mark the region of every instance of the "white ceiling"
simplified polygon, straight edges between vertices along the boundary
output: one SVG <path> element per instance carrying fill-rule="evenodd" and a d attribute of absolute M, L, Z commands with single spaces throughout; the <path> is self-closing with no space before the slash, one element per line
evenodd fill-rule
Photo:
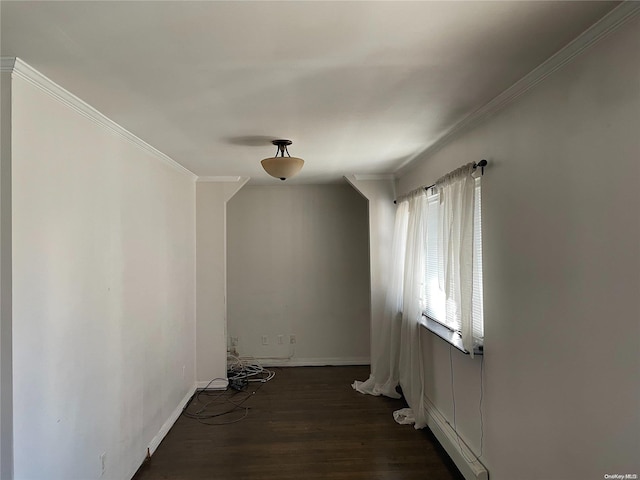
<path fill-rule="evenodd" d="M 293 139 L 290 154 L 307 160 L 301 174 L 286 183 L 317 183 L 337 181 L 344 175 L 391 173 L 431 145 L 457 123 L 524 76 L 616 6 L 617 2 L 578 1 L 418 2 L 185 2 L 179 1 L 137 2 L 1 2 L 1 55 L 18 57 L 199 176 L 250 176 L 253 183 L 279 183 L 262 170 L 258 161 L 275 153 L 271 138 Z"/>

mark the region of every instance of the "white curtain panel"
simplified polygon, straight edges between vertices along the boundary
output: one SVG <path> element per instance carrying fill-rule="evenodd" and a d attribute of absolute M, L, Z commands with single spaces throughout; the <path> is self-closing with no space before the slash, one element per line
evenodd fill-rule
<path fill-rule="evenodd" d="M 438 225 L 439 231 L 439 264 L 443 266 L 439 273 L 439 285 L 446 295 L 446 316 L 448 323 L 460 324 L 463 345 L 473 358 L 473 333 L 472 310 L 473 288 L 473 258 L 475 191 L 474 164 L 470 163 L 440 178 L 436 184 L 440 202 Z"/>
<path fill-rule="evenodd" d="M 429 206 L 425 189 L 421 188 L 399 199 L 396 214 L 393 242 L 392 272 L 388 287 L 383 320 L 370 377 L 364 382 L 355 381 L 352 387 L 361 393 L 399 398 L 395 386 L 400 385 L 405 398 L 415 417 L 415 428 L 426 427 L 427 415 L 424 397 L 424 363 L 420 332 L 422 315 L 425 308 L 426 248 Z M 440 204 L 437 213 L 438 240 L 438 284 L 446 296 L 446 317 L 449 324 L 455 323 L 461 325 L 463 345 L 473 356 L 473 330 L 472 317 L 475 184 L 473 164 L 469 163 L 442 178 L 436 183 Z"/>
<path fill-rule="evenodd" d="M 425 248 L 428 206 L 426 192 L 423 188 L 409 194 L 407 199 L 409 212 L 404 269 L 403 294 L 403 308 L 401 320 L 399 372 L 400 376 L 399 382 L 406 401 L 413 411 L 415 419 L 415 428 L 423 428 L 426 424 L 426 410 L 424 404 L 424 368 L 420 338 L 421 319 L 424 308 L 423 297 L 423 284 L 425 276 Z"/>
<path fill-rule="evenodd" d="M 399 398 L 396 387 L 399 383 L 404 395 L 416 418 L 415 428 L 423 428 L 426 424 L 426 415 L 423 396 L 423 365 L 419 331 L 422 312 L 424 308 L 422 301 L 422 285 L 424 277 L 424 245 L 426 230 L 427 199 L 425 189 L 420 189 L 398 200 L 393 241 L 392 272 L 386 299 L 384 320 L 380 337 L 381 343 L 377 349 L 378 354 L 372 363 L 372 372 L 368 380 L 364 382 L 355 381 L 353 387 L 361 393 Z"/>
<path fill-rule="evenodd" d="M 372 359 L 371 372 L 369 379 L 363 382 L 355 381 L 352 387 L 361 393 L 373 395 L 382 395 L 394 398 L 401 398 L 396 390 L 399 380 L 399 357 L 400 333 L 403 298 L 404 265 L 407 240 L 407 228 L 409 216 L 409 202 L 399 202 L 396 211 L 392 245 L 391 273 L 387 289 L 384 313 L 379 336 L 379 344 L 375 346 L 374 355 Z"/>

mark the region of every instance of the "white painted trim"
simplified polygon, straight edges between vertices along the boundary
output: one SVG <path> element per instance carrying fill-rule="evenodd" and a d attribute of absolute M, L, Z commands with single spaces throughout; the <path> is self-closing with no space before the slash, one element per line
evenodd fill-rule
<path fill-rule="evenodd" d="M 3 71 L 12 71 L 13 75 L 26 81 L 52 97 L 100 126 L 105 127 L 153 156 L 175 170 L 195 180 L 198 176 L 165 154 L 161 152 L 109 118 L 23 61 L 19 58 L 11 57 L 1 57 L 0 65 Z M 11 69 L 9 69 L 12 59 L 14 63 Z"/>
<path fill-rule="evenodd" d="M 16 57 L 10 57 L 2 56 L 4 57 L 0 57 L 0 72 L 5 73 L 9 73 L 13 72 L 15 63 L 16 61 Z"/>
<path fill-rule="evenodd" d="M 311 366 L 338 366 L 361 365 L 370 365 L 370 357 L 339 357 L 317 358 L 256 358 L 252 357 L 251 360 L 265 367 L 288 367 Z"/>
<path fill-rule="evenodd" d="M 353 178 L 358 181 L 380 181 L 385 180 L 394 181 L 396 178 L 393 173 L 387 173 L 385 174 L 353 174 Z"/>
<path fill-rule="evenodd" d="M 198 176 L 196 181 L 199 182 L 239 182 L 244 177 L 238 176 Z M 246 177 L 246 178 L 248 182 L 248 177 Z"/>
<path fill-rule="evenodd" d="M 14 479 L 14 447 L 13 434 L 14 428 L 13 363 L 12 331 L 13 327 L 12 288 L 12 183 L 11 179 L 12 175 L 12 87 L 10 79 L 4 79 L 12 71 L 4 69 L 8 63 L 3 60 L 1 64 L 3 79 L 1 83 L 2 108 L 0 112 L 0 478 L 10 480 Z"/>
<path fill-rule="evenodd" d="M 640 13 L 640 2 L 626 0 L 541 64 L 533 70 L 486 104 L 473 112 L 449 129 L 445 134 L 424 150 L 412 156 L 400 165 L 396 170 L 396 175 L 402 174 L 413 161 L 419 158 L 427 158 L 458 136 L 476 126 L 490 116 L 502 109 L 522 95 L 533 88 L 556 71 L 564 66 L 590 47 Z"/>
<path fill-rule="evenodd" d="M 149 454 L 152 455 L 158 447 L 171 428 L 180 416 L 184 407 L 196 391 L 196 386 L 193 385 L 160 429 L 158 433 L 154 437 L 149 444 L 148 447 Z"/>
<path fill-rule="evenodd" d="M 216 379 L 210 382 L 208 381 L 199 381 L 195 384 L 197 389 L 218 390 L 225 390 L 228 385 L 228 380 L 224 379 Z"/>
<path fill-rule="evenodd" d="M 446 419 L 429 400 L 425 396 L 424 400 L 427 413 L 427 424 L 430 429 L 463 475 L 466 480 L 488 480 L 488 472 L 475 454 L 457 434 L 450 424 Z"/>

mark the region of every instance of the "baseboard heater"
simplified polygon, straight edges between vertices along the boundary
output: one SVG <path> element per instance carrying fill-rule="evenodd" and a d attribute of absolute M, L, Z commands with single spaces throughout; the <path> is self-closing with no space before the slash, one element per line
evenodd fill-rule
<path fill-rule="evenodd" d="M 456 465 L 466 480 L 488 480 L 489 476 L 488 472 L 484 466 L 471 450 L 457 434 L 453 427 L 429 400 L 425 397 L 425 407 L 428 413 L 427 420 L 427 424 L 434 435 Z"/>

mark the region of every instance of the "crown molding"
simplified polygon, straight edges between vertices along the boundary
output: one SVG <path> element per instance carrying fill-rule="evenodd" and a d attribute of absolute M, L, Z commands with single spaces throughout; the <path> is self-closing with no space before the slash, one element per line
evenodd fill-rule
<path fill-rule="evenodd" d="M 240 176 L 198 176 L 196 182 L 215 182 L 232 183 L 239 182 L 244 178 Z"/>
<path fill-rule="evenodd" d="M 461 134 L 480 124 L 488 117 L 501 110 L 578 56 L 590 47 L 617 29 L 640 13 L 640 2 L 633 0 L 626 0 L 618 6 L 533 70 L 486 104 L 473 112 L 452 127 L 426 149 L 412 156 L 400 165 L 395 172 L 396 176 L 405 172 L 415 159 L 429 157 Z"/>
<path fill-rule="evenodd" d="M 10 57 L 2 56 L 4 57 L 0 57 L 0 73 L 9 73 L 13 72 L 14 66 L 16 61 L 16 57 Z"/>
<path fill-rule="evenodd" d="M 353 174 L 353 178 L 358 181 L 394 181 L 396 178 L 393 173 L 387 173 L 385 174 Z"/>
<path fill-rule="evenodd" d="M 195 180 L 198 176 L 168 156 L 155 148 L 101 113 L 97 110 L 17 57 L 1 57 L 0 66 L 3 72 L 11 72 L 15 77 L 23 79 L 63 104 L 69 107 L 98 125 L 106 128 L 150 154 L 175 170 Z"/>

